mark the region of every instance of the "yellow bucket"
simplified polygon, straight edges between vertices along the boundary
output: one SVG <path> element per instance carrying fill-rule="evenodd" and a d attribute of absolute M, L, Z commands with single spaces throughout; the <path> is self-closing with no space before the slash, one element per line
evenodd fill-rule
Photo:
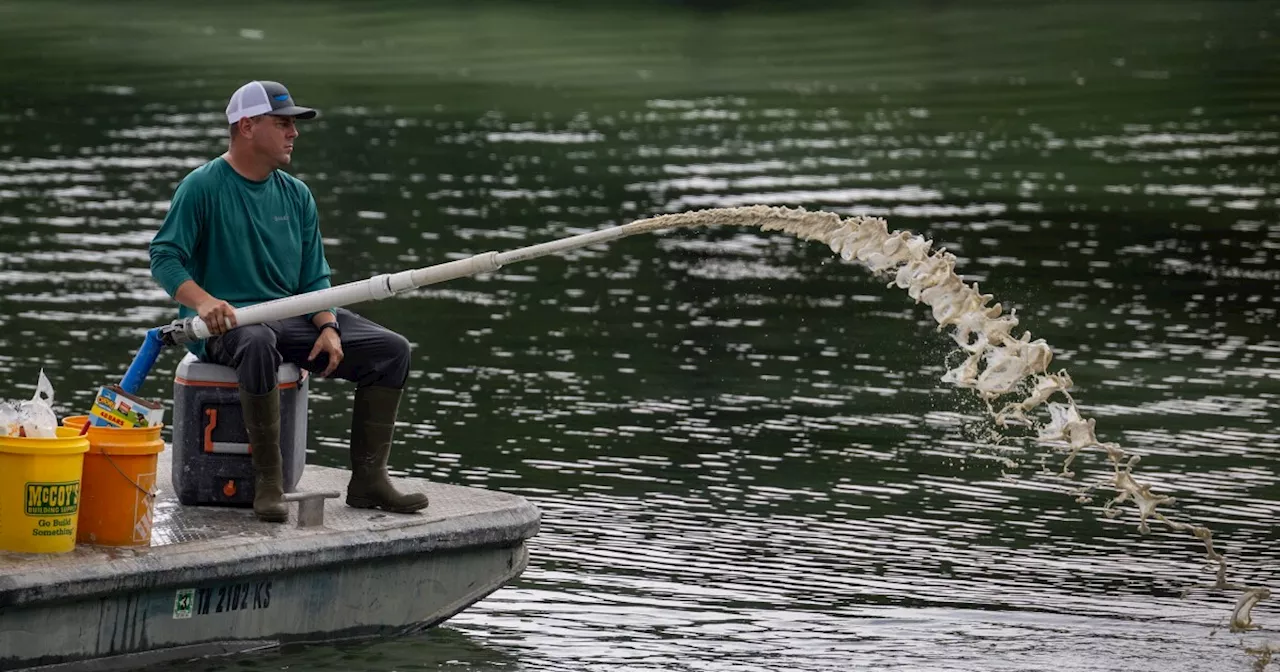
<path fill-rule="evenodd" d="M 89 450 L 89 440 L 73 428 L 57 427 L 57 438 L 0 437 L 0 550 L 29 553 L 61 553 L 73 550 L 75 545 L 84 454 Z"/>

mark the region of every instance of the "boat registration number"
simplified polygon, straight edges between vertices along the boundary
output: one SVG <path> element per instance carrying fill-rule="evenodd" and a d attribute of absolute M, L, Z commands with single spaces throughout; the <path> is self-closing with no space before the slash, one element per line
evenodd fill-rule
<path fill-rule="evenodd" d="M 175 595 L 173 613 L 174 619 L 184 619 L 212 614 L 261 610 L 270 608 L 272 580 L 255 581 L 224 584 L 207 587 L 178 589 Z"/>

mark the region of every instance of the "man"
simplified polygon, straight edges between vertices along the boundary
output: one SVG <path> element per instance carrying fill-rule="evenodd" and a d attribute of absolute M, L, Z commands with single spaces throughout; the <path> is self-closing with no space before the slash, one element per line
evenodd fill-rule
<path fill-rule="evenodd" d="M 280 169 L 289 165 L 298 131 L 295 121 L 316 118 L 317 110 L 296 105 L 283 84 L 254 80 L 237 89 L 225 110 L 230 129 L 229 150 L 186 175 L 176 188 L 167 217 L 150 244 L 151 272 L 156 281 L 181 304 L 180 317 L 198 314 L 214 335 L 205 343 L 193 343 L 187 347 L 204 360 L 235 368 L 255 476 L 254 512 L 261 521 L 284 522 L 288 517 L 283 495 L 278 365 L 288 361 L 325 376 L 356 382 L 350 448 L 352 475 L 345 500 L 349 506 L 407 513 L 427 507 L 426 494 L 396 492 L 385 472 L 398 408 L 410 365 L 410 345 L 404 338 L 347 310 L 331 310 L 275 322 L 237 327 L 235 308 L 329 287 L 331 270 L 325 259 L 315 200 L 306 184 Z"/>

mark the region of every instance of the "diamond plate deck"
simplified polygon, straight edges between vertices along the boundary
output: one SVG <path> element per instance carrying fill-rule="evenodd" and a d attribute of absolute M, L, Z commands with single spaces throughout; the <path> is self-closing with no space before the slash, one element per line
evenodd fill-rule
<path fill-rule="evenodd" d="M 59 555 L 34 555 L 0 552 L 0 607 L 51 600 L 87 597 L 192 580 L 296 570 L 370 559 L 454 549 L 516 545 L 536 534 L 540 515 L 536 507 L 521 497 L 489 490 L 434 483 L 414 478 L 394 478 L 397 488 L 428 493 L 429 508 L 414 514 L 393 514 L 349 508 L 341 498 L 326 500 L 323 528 L 296 528 L 296 505 L 291 505 L 289 524 L 259 523 L 250 509 L 182 506 L 175 500 L 170 481 L 170 449 L 160 453 L 157 481 L 159 490 L 150 547 L 134 549 L 78 545 L 75 551 Z M 345 493 L 350 471 L 307 465 L 298 489 Z"/>

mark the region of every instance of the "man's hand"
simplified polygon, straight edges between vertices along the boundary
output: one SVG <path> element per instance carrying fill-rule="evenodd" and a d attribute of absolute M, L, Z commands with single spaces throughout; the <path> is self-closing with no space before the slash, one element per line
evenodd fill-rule
<path fill-rule="evenodd" d="M 237 325 L 234 306 L 225 301 L 209 296 L 206 300 L 200 303 L 195 307 L 197 313 L 213 335 L 220 335 L 232 329 Z"/>
<path fill-rule="evenodd" d="M 322 377 L 329 377 L 341 362 L 344 356 L 338 332 L 333 329 L 321 329 L 307 361 L 314 361 L 321 352 L 328 354 L 328 364 L 325 370 L 321 373 Z"/>

